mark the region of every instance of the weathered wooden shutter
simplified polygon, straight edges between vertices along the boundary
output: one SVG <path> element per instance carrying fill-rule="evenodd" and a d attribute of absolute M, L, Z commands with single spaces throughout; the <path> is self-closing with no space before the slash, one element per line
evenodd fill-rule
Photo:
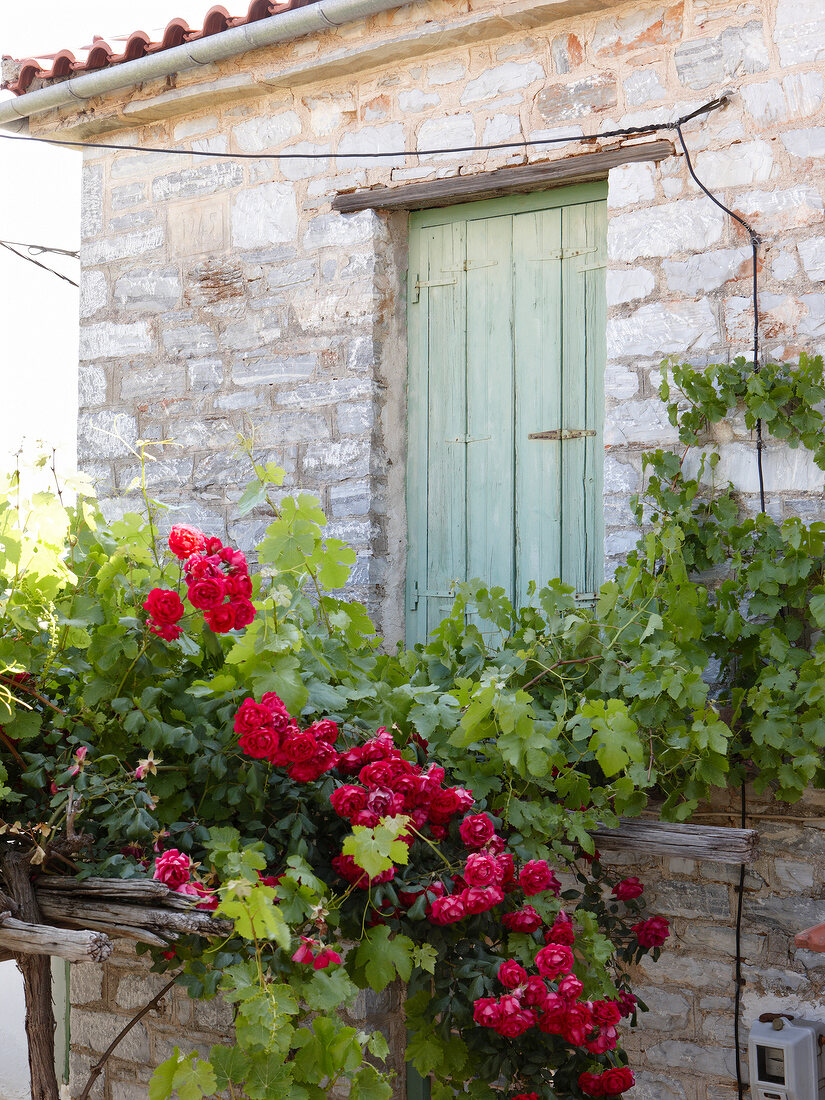
<path fill-rule="evenodd" d="M 411 217 L 409 305 L 408 465 L 408 642 L 423 640 L 444 615 L 454 581 L 476 577 L 504 586 L 514 600 L 525 601 L 529 581 L 561 576 L 585 596 L 595 590 L 601 577 L 602 539 L 601 505 L 602 421 L 605 325 L 604 254 L 606 233 L 605 186 L 599 182 L 550 192 L 417 213 Z"/>

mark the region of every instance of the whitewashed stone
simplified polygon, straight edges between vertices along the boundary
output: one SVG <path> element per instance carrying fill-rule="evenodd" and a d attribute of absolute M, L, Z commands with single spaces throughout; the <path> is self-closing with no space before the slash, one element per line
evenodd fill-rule
<path fill-rule="evenodd" d="M 612 269 L 607 272 L 606 281 L 606 294 L 608 306 L 617 306 L 632 301 L 647 297 L 653 290 L 655 285 L 655 277 L 651 271 L 643 267 L 635 267 L 627 269 Z"/>
<path fill-rule="evenodd" d="M 195 323 L 173 325 L 163 325 L 161 332 L 162 343 L 164 351 L 178 354 L 183 357 L 201 356 L 207 352 L 214 352 L 219 350 L 214 332 L 208 326 Z"/>
<path fill-rule="evenodd" d="M 191 147 L 193 151 L 215 153 L 225 153 L 229 151 L 228 146 L 228 136 L 222 134 L 199 139 L 192 142 Z"/>
<path fill-rule="evenodd" d="M 608 359 L 632 356 L 657 357 L 670 354 L 686 355 L 707 349 L 718 341 L 718 333 L 716 320 L 707 299 L 697 302 L 654 302 L 642 306 L 627 318 L 612 318 L 608 321 L 607 332 Z"/>
<path fill-rule="evenodd" d="M 449 62 L 430 66 L 427 71 L 427 83 L 432 86 L 441 86 L 447 84 L 454 83 L 462 79 L 467 74 L 466 66 L 460 62 Z"/>
<path fill-rule="evenodd" d="M 458 115 L 428 119 L 419 128 L 417 138 L 417 148 L 421 150 L 464 147 L 476 144 L 475 118 L 472 114 Z M 443 153 L 433 155 L 432 159 L 441 161 L 466 158 L 467 153 Z"/>
<path fill-rule="evenodd" d="M 821 492 L 825 486 L 825 473 L 816 466 L 811 453 L 802 447 L 794 449 L 783 446 L 766 448 L 763 454 L 763 472 L 765 489 L 768 493 L 786 491 L 792 489 Z M 746 493 L 757 493 L 760 486 L 753 445 L 749 443 L 730 443 L 720 449 L 720 461 L 715 472 L 716 484 L 731 481 L 739 491 Z"/>
<path fill-rule="evenodd" d="M 232 238 L 233 244 L 239 248 L 255 248 L 293 240 L 297 232 L 298 218 L 294 189 L 290 183 L 270 182 L 240 192 L 233 199 L 231 218 Z"/>
<path fill-rule="evenodd" d="M 175 125 L 173 132 L 174 141 L 177 142 L 218 129 L 218 116 L 213 114 L 184 120 Z"/>
<path fill-rule="evenodd" d="M 294 110 L 288 110 L 273 116 L 252 118 L 233 127 L 232 132 L 233 142 L 240 152 L 259 152 L 275 148 L 301 133 L 301 125 L 299 117 Z"/>
<path fill-rule="evenodd" d="M 723 249 L 696 255 L 685 261 L 664 260 L 663 267 L 670 291 L 697 294 L 715 289 L 737 276 L 742 265 L 752 260 L 752 251 L 750 247 L 744 246 L 736 249 Z"/>
<path fill-rule="evenodd" d="M 78 373 L 78 403 L 80 408 L 88 408 L 105 404 L 107 393 L 107 379 L 105 369 L 87 363 L 81 366 Z"/>
<path fill-rule="evenodd" d="M 467 83 L 459 101 L 464 105 L 486 100 L 510 92 L 520 90 L 545 77 L 545 70 L 536 60 L 524 62 L 510 62 L 487 69 L 477 78 Z"/>
<path fill-rule="evenodd" d="M 592 48 L 597 55 L 612 57 L 617 53 L 642 46 L 672 41 L 681 34 L 683 5 L 673 4 L 632 11 L 625 15 L 602 19 L 597 23 L 592 39 Z"/>
<path fill-rule="evenodd" d="M 801 303 L 806 312 L 800 320 L 797 327 L 797 332 L 799 336 L 820 340 L 825 336 L 825 294 L 811 294 L 801 296 Z"/>
<path fill-rule="evenodd" d="M 98 324 L 81 326 L 79 344 L 79 359 L 90 360 L 140 354 L 148 352 L 152 349 L 152 337 L 146 322 L 137 322 L 130 324 L 116 324 L 103 322 Z"/>
<path fill-rule="evenodd" d="M 107 304 L 108 294 L 106 278 L 103 272 L 91 270 L 82 270 L 80 280 L 79 313 L 80 318 L 89 317 Z"/>
<path fill-rule="evenodd" d="M 819 0 L 778 0 L 776 10 L 774 38 L 778 47 L 781 62 L 784 67 L 825 58 L 825 10 Z"/>
<path fill-rule="evenodd" d="M 630 163 L 611 169 L 608 176 L 608 207 L 618 208 L 652 200 L 655 196 L 655 180 L 654 167 L 647 163 Z"/>
<path fill-rule="evenodd" d="M 82 171 L 81 194 L 81 240 L 86 240 L 100 233 L 103 227 L 103 169 L 101 165 L 84 165 Z"/>
<path fill-rule="evenodd" d="M 785 147 L 792 156 L 802 159 L 811 159 L 825 156 L 825 127 L 812 127 L 783 132 L 780 136 Z"/>
<path fill-rule="evenodd" d="M 807 275 L 814 281 L 825 281 L 825 237 L 814 237 L 798 243 L 798 252 Z"/>
<path fill-rule="evenodd" d="M 633 1090 L 634 1100 L 686 1100 L 686 1094 L 683 1086 L 671 1075 L 664 1076 L 644 1071 L 634 1071 L 636 1085 Z"/>
<path fill-rule="evenodd" d="M 138 437 L 136 420 L 132 415 L 105 410 L 94 412 L 80 411 L 78 418 L 78 449 L 81 454 L 93 455 L 98 459 L 114 457 L 132 453 L 132 449 Z"/>
<path fill-rule="evenodd" d="M 715 190 L 763 182 L 770 177 L 773 166 L 773 156 L 769 142 L 758 140 L 735 145 L 728 149 L 703 152 L 696 157 L 696 168 L 697 174 L 711 191 Z"/>
<path fill-rule="evenodd" d="M 399 108 L 406 113 L 416 113 L 424 110 L 428 108 L 438 106 L 440 102 L 440 96 L 436 93 L 428 93 L 421 90 L 417 88 L 407 91 L 401 92 L 398 97 Z"/>
<path fill-rule="evenodd" d="M 181 293 L 181 283 L 176 268 L 155 269 L 134 269 L 117 280 L 114 291 L 114 302 L 122 309 L 137 309 L 148 312 L 159 312 L 173 310 L 178 303 Z"/>
<path fill-rule="evenodd" d="M 656 69 L 648 68 L 635 70 L 623 82 L 626 102 L 628 106 L 640 106 L 646 103 L 658 101 L 666 97 L 666 90 Z"/>
<path fill-rule="evenodd" d="M 594 112 L 608 109 L 617 106 L 617 85 L 615 75 L 607 72 L 600 72 L 573 82 L 552 84 L 545 87 L 536 97 L 536 106 L 541 117 L 550 123 L 589 116 Z"/>
<path fill-rule="evenodd" d="M 498 144 L 518 137 L 521 131 L 521 122 L 517 115 L 498 114 L 486 120 L 482 140 L 484 144 Z"/>
<path fill-rule="evenodd" d="M 769 332 L 772 339 L 787 339 L 792 338 L 805 313 L 805 307 L 800 300 L 792 296 L 762 293 L 759 297 L 761 321 L 763 334 Z M 728 339 L 740 348 L 749 348 L 752 341 L 753 317 L 751 296 L 736 296 L 726 300 L 724 316 Z"/>
<path fill-rule="evenodd" d="M 187 376 L 190 390 L 201 393 L 214 391 L 220 387 L 223 376 L 223 365 L 221 359 L 205 358 L 191 361 L 187 366 Z"/>
<path fill-rule="evenodd" d="M 639 379 L 635 371 L 616 365 L 612 365 L 605 371 L 604 388 L 605 395 L 620 400 L 625 400 L 635 395 L 639 388 Z"/>
<path fill-rule="evenodd" d="M 164 242 L 164 234 L 162 226 L 158 225 L 147 229 L 97 240 L 84 246 L 82 257 L 84 265 L 91 266 L 106 264 L 122 259 L 145 254 L 161 247 Z"/>
<path fill-rule="evenodd" d="M 782 87 L 777 79 L 772 79 L 767 82 L 744 85 L 740 91 L 747 110 L 751 117 L 760 122 L 769 122 L 785 118 L 787 113 L 787 109 Z"/>
<path fill-rule="evenodd" d="M 815 114 L 821 107 L 825 93 L 825 81 L 821 72 L 816 71 L 792 73 L 783 78 L 783 88 L 787 105 L 788 114 L 793 117 L 805 117 Z"/>
<path fill-rule="evenodd" d="M 754 20 L 741 27 L 729 27 L 716 38 L 701 38 L 689 41 L 678 47 L 675 54 L 677 72 L 681 83 L 698 90 L 704 89 L 741 75 L 766 70 L 770 63 L 762 22 Z"/>
<path fill-rule="evenodd" d="M 328 145 L 321 145 L 308 142 L 302 142 L 285 148 L 282 152 L 292 154 L 305 153 L 312 154 L 311 158 L 290 157 L 279 162 L 280 173 L 288 180 L 295 181 L 320 175 L 328 171 L 330 163 L 328 157 L 332 148 Z"/>
<path fill-rule="evenodd" d="M 663 402 L 657 398 L 625 402 L 612 410 L 606 417 L 604 434 L 606 446 L 626 445 L 635 443 L 667 445 L 676 441 L 678 437 L 676 430 L 669 422 L 666 408 Z"/>
<path fill-rule="evenodd" d="M 796 256 L 790 251 L 781 250 L 771 264 L 771 273 L 774 279 L 781 281 L 785 281 L 794 277 L 800 268 Z"/>
<path fill-rule="evenodd" d="M 684 188 L 684 180 L 677 178 L 662 179 L 662 188 L 666 197 L 670 199 L 675 198 L 683 192 Z"/>
<path fill-rule="evenodd" d="M 374 154 L 391 153 L 405 149 L 406 140 L 404 126 L 400 123 L 391 123 L 383 126 L 365 127 L 345 133 L 338 144 L 338 152 L 345 154 Z M 404 155 L 370 158 L 369 167 L 393 165 L 403 166 L 406 159 Z M 341 166 L 347 168 L 360 163 L 348 157 L 341 161 Z"/>
<path fill-rule="evenodd" d="M 222 160 L 215 163 L 207 163 L 155 178 L 152 184 L 152 197 L 155 203 L 162 203 L 171 199 L 195 198 L 238 186 L 243 182 L 243 169 L 240 163 L 227 160 Z"/>
<path fill-rule="evenodd" d="M 605 493 L 616 494 L 630 494 L 635 492 L 640 488 L 641 480 L 638 470 L 628 462 L 618 460 L 613 455 L 605 454 L 603 480 Z"/>
<path fill-rule="evenodd" d="M 350 92 L 341 94 L 327 93 L 305 98 L 303 102 L 310 112 L 310 127 L 317 136 L 326 136 L 332 133 L 341 126 L 345 114 L 349 114 L 354 122 L 356 116 L 357 106 L 354 94 Z"/>
<path fill-rule="evenodd" d="M 320 215 L 311 220 L 303 237 L 303 246 L 307 249 L 322 247 L 347 247 L 368 242 L 381 227 L 378 223 L 378 217 L 374 211 L 369 210 L 351 214 L 328 214 Z"/>
<path fill-rule="evenodd" d="M 724 230 L 724 213 L 706 198 L 697 198 L 621 214 L 610 219 L 608 227 L 608 254 L 612 260 L 631 262 L 642 257 L 663 257 L 682 251 L 697 252 L 718 242 Z"/>
<path fill-rule="evenodd" d="M 821 222 L 823 214 L 823 201 L 818 189 L 812 185 L 801 183 L 785 190 L 748 192 L 737 197 L 737 209 L 759 233 L 772 234 L 786 229 L 797 228 Z"/>

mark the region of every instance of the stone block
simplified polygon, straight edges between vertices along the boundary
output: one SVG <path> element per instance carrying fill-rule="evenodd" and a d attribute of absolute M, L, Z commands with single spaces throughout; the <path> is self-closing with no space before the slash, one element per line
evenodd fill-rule
<path fill-rule="evenodd" d="M 139 360 L 123 367 L 120 372 L 120 396 L 123 404 L 129 407 L 133 402 L 143 403 L 155 400 L 160 400 L 164 409 L 181 400 L 184 387 L 184 373 L 180 364 L 156 363 Z"/>
<path fill-rule="evenodd" d="M 671 1032 L 687 1029 L 691 1022 L 693 1005 L 692 999 L 680 993 L 651 986 L 634 987 L 634 991 L 650 1010 L 639 1017 L 644 1029 L 650 1029 Z"/>
<path fill-rule="evenodd" d="M 612 455 L 606 454 L 604 460 L 603 482 L 605 494 L 629 494 L 638 491 L 641 480 L 639 471 L 627 461 L 621 461 Z"/>
<path fill-rule="evenodd" d="M 822 60 L 825 56 L 825 12 L 819 0 L 778 0 L 776 8 L 774 38 L 778 48 L 781 64 L 785 67 L 803 63 Z"/>
<path fill-rule="evenodd" d="M 657 398 L 645 400 L 626 401 L 609 411 L 606 417 L 604 435 L 607 446 L 627 445 L 639 443 L 661 445 L 668 445 L 676 442 L 678 437 L 675 428 L 670 424 L 664 403 Z"/>
<path fill-rule="evenodd" d="M 825 237 L 815 237 L 798 243 L 798 251 L 805 271 L 809 278 L 815 281 L 825 281 Z"/>
<path fill-rule="evenodd" d="M 783 78 L 782 85 L 787 106 L 787 114 L 791 117 L 807 117 L 818 112 L 822 104 L 825 93 L 825 80 L 821 72 L 816 71 L 792 73 Z"/>
<path fill-rule="evenodd" d="M 206 325 L 191 322 L 179 324 L 174 327 L 161 327 L 161 338 L 164 351 L 170 353 L 175 353 L 182 357 L 202 357 L 205 353 L 218 351 L 218 345 L 214 331 Z"/>
<path fill-rule="evenodd" d="M 301 142 L 287 147 L 283 152 L 289 154 L 289 159 L 282 159 L 279 163 L 280 172 L 288 180 L 295 181 L 321 175 L 329 171 L 329 155 L 332 149 L 329 145 Z M 296 154 L 307 154 L 306 156 L 294 155 Z"/>
<path fill-rule="evenodd" d="M 219 389 L 223 378 L 223 365 L 222 360 L 213 358 L 205 358 L 191 361 L 187 365 L 187 377 L 190 390 L 201 393 L 210 392 Z"/>
<path fill-rule="evenodd" d="M 79 337 L 79 357 L 81 361 L 105 358 L 120 358 L 124 356 L 142 354 L 152 350 L 153 342 L 148 326 L 145 322 L 136 322 L 129 324 L 118 324 L 103 322 L 97 324 L 81 326 Z"/>
<path fill-rule="evenodd" d="M 686 881 L 659 881 L 649 890 L 657 910 L 669 916 L 687 916 L 693 918 L 700 916 L 712 917 L 725 919 L 730 917 L 729 893 L 726 886 L 719 884 L 703 884 Z"/>
<path fill-rule="evenodd" d="M 267 151 L 277 148 L 292 138 L 300 134 L 302 130 L 300 119 L 294 110 L 287 110 L 275 115 L 252 118 L 233 127 L 232 136 L 235 147 L 241 152 L 256 152 Z"/>
<path fill-rule="evenodd" d="M 306 379 L 310 377 L 316 368 L 318 357 L 314 354 L 299 354 L 278 356 L 269 355 L 258 358 L 250 358 L 244 357 L 234 360 L 231 367 L 231 376 L 234 383 L 240 386 L 273 384 Z"/>
<path fill-rule="evenodd" d="M 174 126 L 173 135 L 173 141 L 178 142 L 218 129 L 218 115 L 211 114 L 206 116 L 185 119 Z"/>
<path fill-rule="evenodd" d="M 634 1100 L 687 1100 L 685 1089 L 671 1074 L 661 1075 L 645 1071 L 639 1071 L 634 1073 L 636 1083 L 632 1094 Z"/>
<path fill-rule="evenodd" d="M 346 248 L 371 241 L 376 233 L 381 230 L 377 215 L 374 211 L 368 210 L 350 214 L 340 214 L 336 213 L 319 215 L 311 220 L 304 235 L 303 244 L 306 249 L 339 247 Z"/>
<path fill-rule="evenodd" d="M 678 78 L 685 85 L 698 91 L 743 75 L 763 71 L 769 67 L 769 56 L 762 22 L 754 20 L 740 27 L 727 27 L 718 37 L 697 39 L 683 43 L 676 49 L 675 60 Z"/>
<path fill-rule="evenodd" d="M 427 150 L 459 148 L 476 144 L 475 118 L 471 113 L 429 119 L 420 126 L 417 135 L 417 147 L 423 157 Z M 433 154 L 433 159 L 439 161 L 461 159 L 466 159 L 467 153 L 447 153 Z"/>
<path fill-rule="evenodd" d="M 103 227 L 103 165 L 84 165 L 82 170 L 81 193 L 81 240 L 85 241 L 99 234 Z"/>
<path fill-rule="evenodd" d="M 355 399 L 372 395 L 375 390 L 375 383 L 364 378 L 348 379 L 326 379 L 309 385 L 299 386 L 278 393 L 275 402 L 275 408 L 311 408 L 321 405 L 337 405 Z"/>
<path fill-rule="evenodd" d="M 134 176 L 146 178 L 179 168 L 185 159 L 179 155 L 159 153 L 149 153 L 145 152 L 132 155 L 116 155 L 110 165 L 110 176 L 113 181 Z"/>
<path fill-rule="evenodd" d="M 606 279 L 606 296 L 608 306 L 617 306 L 628 302 L 645 298 L 653 291 L 655 284 L 655 277 L 651 271 L 643 267 L 636 266 L 626 269 L 612 269 L 607 272 Z"/>
<path fill-rule="evenodd" d="M 799 893 L 812 892 L 814 885 L 814 865 L 797 861 L 777 858 L 774 862 L 776 884 L 782 892 Z"/>
<path fill-rule="evenodd" d="M 111 188 L 110 193 L 110 204 L 113 211 L 117 211 L 147 202 L 147 188 L 145 182 L 136 182 L 131 183 Z"/>
<path fill-rule="evenodd" d="M 680 292 L 690 295 L 698 295 L 718 288 L 731 279 L 749 277 L 752 271 L 752 251 L 750 247 L 745 246 L 735 249 L 722 249 L 696 255 L 685 261 L 664 260 L 663 267 L 669 289 L 674 292 Z"/>
<path fill-rule="evenodd" d="M 634 396 L 639 391 L 639 380 L 638 375 L 635 371 L 612 364 L 610 369 L 606 371 L 604 386 L 605 395 L 622 401 Z"/>
<path fill-rule="evenodd" d="M 441 86 L 457 82 L 465 77 L 467 72 L 466 65 L 459 61 L 453 61 L 445 63 L 436 64 L 429 67 L 427 71 L 427 83 L 431 86 Z"/>
<path fill-rule="evenodd" d="M 511 61 L 501 65 L 486 69 L 480 76 L 468 82 L 463 90 L 460 101 L 463 106 L 501 96 L 507 93 L 523 89 L 545 77 L 545 70 L 536 59 L 522 62 Z"/>
<path fill-rule="evenodd" d="M 799 270 L 799 264 L 796 255 L 791 251 L 780 250 L 773 259 L 771 265 L 771 274 L 774 279 L 781 282 L 786 281 L 795 277 Z"/>
<path fill-rule="evenodd" d="M 102 1054 L 128 1020 L 128 1016 L 123 1017 L 108 1013 L 91 1012 L 80 1009 L 72 1010 L 71 1021 L 72 1043 Z M 147 1063 L 150 1058 L 150 1048 L 148 1035 L 144 1023 L 137 1023 L 118 1044 L 117 1052 L 119 1059 Z"/>
<path fill-rule="evenodd" d="M 610 219 L 608 229 L 608 253 L 611 260 L 630 262 L 646 257 L 665 257 L 684 250 L 693 253 L 705 250 L 719 241 L 724 230 L 725 218 L 723 212 L 707 199 L 703 197 L 670 203 L 617 215 Z"/>
<path fill-rule="evenodd" d="M 101 1001 L 103 996 L 103 988 L 104 966 L 85 963 L 72 966 L 69 985 L 71 1005 L 84 1005 Z"/>
<path fill-rule="evenodd" d="M 809 184 L 800 183 L 788 189 L 773 191 L 754 191 L 737 196 L 736 208 L 751 224 L 757 232 L 772 235 L 786 230 L 820 223 L 823 215 L 823 200 L 817 188 Z"/>
<path fill-rule="evenodd" d="M 263 347 L 268 346 L 281 336 L 281 329 L 276 319 L 266 313 L 248 315 L 242 319 L 227 325 L 224 331 L 221 343 L 225 349 L 250 352 L 253 356 L 261 354 Z"/>
<path fill-rule="evenodd" d="M 79 311 L 80 318 L 90 317 L 108 303 L 108 291 L 106 277 L 102 271 L 82 270 L 80 280 Z"/>
<path fill-rule="evenodd" d="M 295 194 L 292 184 L 284 182 L 269 182 L 242 191 L 235 196 L 232 204 L 231 219 L 232 240 L 235 247 L 250 249 L 294 240 L 297 232 L 298 218 Z"/>
<path fill-rule="evenodd" d="M 164 231 L 162 226 L 157 225 L 148 228 L 101 239 L 91 242 L 83 247 L 81 256 L 84 266 L 94 266 L 112 263 L 122 259 L 131 258 L 154 251 L 162 247 L 164 243 Z"/>
<path fill-rule="evenodd" d="M 723 1077 L 736 1077 L 736 1050 L 716 1044 L 707 1047 L 696 1043 L 673 1040 L 667 1040 L 660 1043 L 646 1046 L 645 1053 L 648 1064 L 654 1067 L 672 1069 L 683 1069 L 695 1073 L 700 1066 L 704 1075 Z"/>
<path fill-rule="evenodd" d="M 372 495 L 370 480 L 350 481 L 331 486 L 329 491 L 330 513 L 333 517 L 366 516 L 371 510 Z"/>
<path fill-rule="evenodd" d="M 802 295 L 801 302 L 805 310 L 805 314 L 799 321 L 797 328 L 797 334 L 803 337 L 808 337 L 820 339 L 825 335 L 825 295 L 820 294 Z"/>
<path fill-rule="evenodd" d="M 679 944 L 689 951 L 734 958 L 736 951 L 736 937 L 735 928 L 713 923 L 691 920 L 685 923 L 679 935 Z M 761 958 L 764 953 L 767 937 L 749 933 L 744 933 L 741 939 L 743 956 L 751 961 Z"/>
<path fill-rule="evenodd" d="M 87 1081 L 93 1066 L 97 1059 L 83 1054 L 73 1048 L 70 1053 L 70 1088 L 73 1096 L 79 1096 Z M 103 1076 L 99 1076 L 90 1094 L 90 1100 L 103 1100 L 105 1082 Z"/>
<path fill-rule="evenodd" d="M 153 224 L 158 221 L 158 211 L 154 208 L 145 208 L 138 211 L 133 211 L 120 216 L 111 218 L 108 224 L 108 234 L 120 233 Z"/>
<path fill-rule="evenodd" d="M 658 961 L 654 961 L 650 956 L 644 956 L 639 965 L 649 983 L 659 988 L 667 986 L 717 990 L 729 988 L 733 980 L 733 960 L 713 958 L 700 958 L 691 953 L 676 953 L 671 950 L 662 954 Z"/>
<path fill-rule="evenodd" d="M 441 98 L 437 93 L 431 92 L 429 93 L 417 88 L 411 90 L 400 92 L 398 98 L 399 109 L 405 113 L 418 113 L 439 105 Z"/>
<path fill-rule="evenodd" d="M 608 359 L 630 356 L 659 357 L 671 354 L 683 356 L 709 349 L 719 341 L 718 326 L 713 312 L 707 300 L 696 301 L 653 302 L 642 306 L 627 318 L 612 318 L 608 320 L 607 335 Z"/>
<path fill-rule="evenodd" d="M 791 156 L 801 159 L 818 159 L 825 156 L 825 127 L 809 127 L 784 132 L 779 135 L 785 147 Z"/>
<path fill-rule="evenodd" d="M 551 53 L 555 72 L 560 75 L 566 74 L 581 64 L 584 59 L 584 48 L 580 38 L 573 34 L 564 34 L 553 39 L 551 45 Z"/>
<path fill-rule="evenodd" d="M 79 369 L 78 376 L 78 400 L 80 408 L 87 408 L 105 404 L 107 396 L 107 377 L 104 368 L 84 363 Z"/>
<path fill-rule="evenodd" d="M 138 1010 L 148 1003 L 160 990 L 167 981 L 161 976 L 144 971 L 136 973 L 127 973 L 120 976 L 114 993 L 114 1003 L 118 1008 L 126 1010 Z M 171 1004 L 171 991 L 159 1003 L 158 1008 L 152 1011 L 148 1020 L 155 1014 L 161 1018 L 169 1015 Z"/>
<path fill-rule="evenodd" d="M 284 412 L 268 415 L 265 420 L 256 425 L 256 440 L 265 446 L 280 446 L 293 443 L 304 443 L 316 445 L 320 441 L 328 440 L 331 436 L 330 419 L 328 412 L 305 411 Z"/>
<path fill-rule="evenodd" d="M 351 478 L 362 478 L 368 476 L 370 469 L 370 459 L 371 449 L 369 441 L 354 440 L 309 445 L 305 448 L 303 458 L 303 470 L 316 478 L 340 480 Z"/>
<path fill-rule="evenodd" d="M 353 402 L 337 406 L 336 419 L 338 433 L 343 436 L 354 435 L 362 435 L 371 431 L 375 422 L 375 405 L 371 402 Z"/>
<path fill-rule="evenodd" d="M 783 119 L 787 116 L 787 107 L 782 87 L 778 79 L 775 78 L 764 82 L 745 85 L 741 88 L 741 93 L 746 109 L 753 119 L 759 122 L 768 123 Z"/>
<path fill-rule="evenodd" d="M 165 312 L 174 309 L 178 304 L 181 293 L 180 279 L 176 268 L 137 268 L 120 277 L 115 283 L 114 296 L 114 303 L 122 309 L 132 309 L 144 312 Z"/>
<path fill-rule="evenodd" d="M 405 131 L 402 123 L 389 123 L 382 126 L 365 127 L 349 131 L 342 136 L 338 144 L 338 154 L 388 154 L 397 153 L 405 148 Z M 405 155 L 370 157 L 371 167 L 395 165 L 404 166 L 406 159 Z M 351 157 L 347 156 L 340 161 L 340 167 L 348 170 L 351 166 Z"/>
<path fill-rule="evenodd" d="M 633 11 L 627 14 L 603 19 L 597 22 L 592 39 L 592 48 L 596 56 L 611 58 L 636 49 L 676 42 L 681 38 L 683 27 L 684 1 L 669 5 L 660 5 L 640 11 Z"/>
<path fill-rule="evenodd" d="M 663 84 L 658 71 L 652 67 L 637 69 L 624 79 L 623 84 L 625 99 L 628 106 L 632 107 L 662 100 L 666 95 L 666 89 Z"/>
<path fill-rule="evenodd" d="M 617 86 L 616 79 L 611 73 L 599 73 L 568 83 L 550 85 L 538 94 L 536 101 L 536 107 L 542 118 L 551 123 L 585 117 L 594 112 L 614 108 L 617 103 Z"/>
<path fill-rule="evenodd" d="M 714 191 L 730 187 L 750 185 L 764 181 L 770 178 L 774 162 L 770 144 L 765 141 L 758 140 L 749 142 L 738 143 L 727 149 L 699 153 L 696 159 L 696 168 L 697 174 L 710 190 Z"/>
<path fill-rule="evenodd" d="M 619 208 L 653 200 L 655 196 L 655 170 L 653 165 L 645 163 L 631 163 L 612 169 L 608 177 L 608 208 Z"/>
<path fill-rule="evenodd" d="M 604 552 L 607 557 L 624 557 L 637 546 L 640 536 L 638 529 L 632 528 L 626 530 L 612 531 L 606 534 L 604 542 Z"/>
<path fill-rule="evenodd" d="M 744 965 L 742 969 L 743 976 L 748 984 L 763 991 L 781 994 L 799 992 L 807 989 L 810 984 L 810 980 L 806 975 L 787 970 L 771 967 Z"/>
<path fill-rule="evenodd" d="M 507 142 L 518 137 L 521 132 L 521 121 L 517 115 L 498 114 L 486 119 L 482 139 L 483 144 L 498 144 Z"/>

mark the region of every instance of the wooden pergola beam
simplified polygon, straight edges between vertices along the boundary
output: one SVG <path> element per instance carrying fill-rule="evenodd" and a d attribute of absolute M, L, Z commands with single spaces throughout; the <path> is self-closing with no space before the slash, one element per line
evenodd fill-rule
<path fill-rule="evenodd" d="M 607 851 L 678 857 L 738 865 L 751 864 L 756 858 L 759 834 L 754 830 L 717 826 L 694 825 L 636 819 L 623 819 L 616 829 L 600 829 L 592 834 L 598 848 Z"/>
<path fill-rule="evenodd" d="M 103 962 L 111 955 L 113 946 L 110 938 L 102 932 L 91 930 L 76 931 L 43 924 L 35 924 L 8 917 L 0 924 L 0 949 L 10 957 L 17 954 L 48 956 L 58 957 L 74 963 Z"/>

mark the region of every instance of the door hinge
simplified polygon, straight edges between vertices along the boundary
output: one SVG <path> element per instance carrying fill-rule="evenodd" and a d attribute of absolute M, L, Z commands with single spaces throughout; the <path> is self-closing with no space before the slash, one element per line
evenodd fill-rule
<path fill-rule="evenodd" d="M 423 280 L 417 279 L 413 286 L 413 292 L 411 300 L 413 304 L 420 302 L 420 289 L 425 288 L 444 286 L 457 285 L 457 278 L 453 277 L 440 280 Z"/>
<path fill-rule="evenodd" d="M 597 434 L 595 430 L 589 429 L 557 429 L 528 434 L 528 440 L 565 440 L 583 437 L 593 437 Z"/>
<path fill-rule="evenodd" d="M 418 581 L 414 582 L 410 596 L 410 603 L 409 610 L 413 611 L 417 610 L 420 599 L 429 598 L 452 599 L 455 593 L 450 592 L 437 592 L 423 591 L 419 590 Z"/>
<path fill-rule="evenodd" d="M 561 260 L 599 252 L 599 246 L 590 247 L 574 249 L 563 249 L 554 250 L 544 255 L 533 258 L 534 262 L 538 262 L 554 260 Z"/>

